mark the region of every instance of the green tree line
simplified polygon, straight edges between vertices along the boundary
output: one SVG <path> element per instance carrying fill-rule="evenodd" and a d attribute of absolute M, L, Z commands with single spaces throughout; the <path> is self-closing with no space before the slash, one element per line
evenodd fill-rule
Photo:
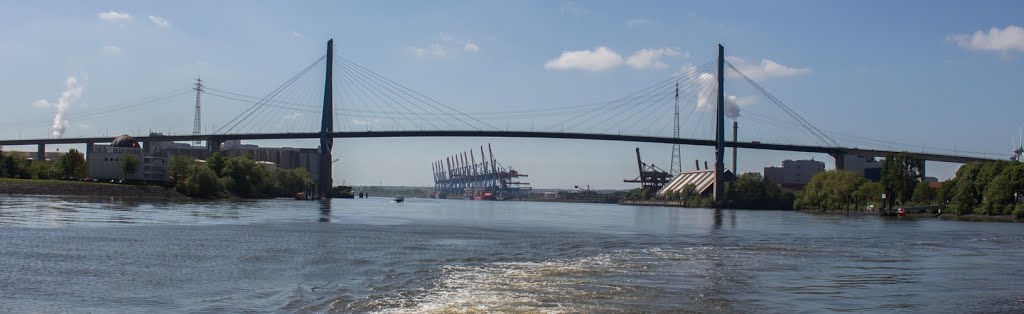
<path fill-rule="evenodd" d="M 838 170 L 824 171 L 813 176 L 803 190 L 797 193 L 794 207 L 798 209 L 865 210 L 870 206 L 886 207 L 920 205 L 934 205 L 936 192 L 925 182 L 920 181 L 921 160 L 906 152 L 887 155 L 883 164 L 880 182 L 873 182 L 856 173 Z"/>
<path fill-rule="evenodd" d="M 798 193 L 795 205 L 796 209 L 847 209 L 862 210 L 869 205 L 903 206 L 944 205 L 947 211 L 959 215 L 969 214 L 988 215 L 1012 215 L 1018 219 L 1024 219 L 1024 207 L 1017 202 L 1018 196 L 1024 197 L 1024 163 L 1012 161 L 972 162 L 959 167 L 954 178 L 944 181 L 937 190 L 930 187 L 927 183 L 919 181 L 921 161 L 906 152 L 888 155 L 882 169 L 881 182 L 871 182 L 854 173 L 839 171 L 828 171 L 819 173 L 812 178 L 803 191 Z"/>
<path fill-rule="evenodd" d="M 304 169 L 286 169 L 276 168 L 270 171 L 258 164 L 250 156 L 246 155 L 230 158 L 225 158 L 219 152 L 214 154 L 204 163 L 198 163 L 195 159 L 185 156 L 172 156 L 169 161 L 168 172 L 175 182 L 175 189 L 181 193 L 195 197 L 220 197 L 225 196 L 229 193 L 239 197 L 251 198 L 274 197 L 288 197 L 305 190 L 306 186 L 312 183 L 311 175 Z"/>
<path fill-rule="evenodd" d="M 1024 163 L 1017 161 L 996 161 L 992 162 L 975 162 L 961 166 L 953 179 L 945 181 L 935 197 L 953 212 L 959 214 L 1000 215 L 1012 215 L 1016 218 L 1024 218 L 1024 208 L 1020 207 L 1015 197 L 1024 191 Z"/>
<path fill-rule="evenodd" d="M 75 149 L 71 149 L 65 154 L 55 161 L 41 161 L 37 160 L 31 162 L 18 153 L 4 153 L 0 148 L 0 177 L 28 179 L 56 179 L 68 177 L 83 178 L 87 176 L 88 170 L 84 154 Z"/>

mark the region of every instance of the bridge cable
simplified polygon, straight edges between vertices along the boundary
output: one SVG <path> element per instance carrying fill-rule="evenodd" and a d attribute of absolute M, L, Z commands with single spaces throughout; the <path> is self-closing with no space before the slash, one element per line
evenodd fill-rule
<path fill-rule="evenodd" d="M 343 57 L 339 57 L 339 59 L 368 74 L 379 79 L 386 81 L 398 87 L 407 94 L 414 94 L 428 101 L 426 104 L 461 122 L 466 123 L 452 114 L 435 107 L 434 104 L 443 107 L 456 113 L 461 116 L 466 117 L 494 130 L 501 130 L 494 126 L 446 105 L 405 86 L 396 82 L 354 62 Z M 467 123 L 471 127 L 475 127 L 471 125 Z"/>
<path fill-rule="evenodd" d="M 327 57 L 325 54 L 294 76 L 278 87 L 255 104 L 251 106 L 215 132 L 217 134 L 226 134 L 237 128 L 239 119 L 244 120 L 249 118 L 255 111 L 265 105 L 266 100 L 271 99 L 281 92 L 284 89 L 291 85 L 296 80 L 308 72 Z"/>
<path fill-rule="evenodd" d="M 442 130 L 430 121 L 411 110 L 400 102 L 395 100 L 392 96 L 388 94 L 384 94 L 389 100 L 397 105 L 402 107 L 407 112 L 423 121 L 438 130 Z M 354 71 L 355 74 L 360 76 L 365 79 L 372 84 L 376 85 L 378 88 L 382 88 L 387 89 L 387 92 L 394 93 L 396 97 L 400 98 L 411 105 L 415 106 L 419 109 L 419 106 L 405 98 L 401 95 L 396 93 L 390 88 L 386 86 L 380 84 L 380 82 L 374 80 Z M 341 67 L 347 70 L 352 70 L 349 67 L 339 63 Z M 422 124 L 418 125 L 422 131 Z M 409 123 L 413 123 L 411 119 Z M 392 106 L 393 110 L 395 108 Z M 415 126 L 417 123 L 414 123 Z"/>

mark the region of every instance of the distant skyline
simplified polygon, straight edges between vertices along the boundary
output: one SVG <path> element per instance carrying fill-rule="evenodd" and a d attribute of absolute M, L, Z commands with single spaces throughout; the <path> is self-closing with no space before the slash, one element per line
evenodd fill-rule
<path fill-rule="evenodd" d="M 1024 98 L 1024 3 L 997 0 L 978 5 L 947 1 L 782 2 L 734 1 L 709 2 L 513 1 L 362 2 L 348 1 L 284 3 L 235 1 L 154 3 L 130 1 L 45 3 L 0 1 L 0 85 L 5 87 L 0 103 L 0 139 L 159 133 L 191 134 L 195 95 L 189 91 L 197 77 L 216 89 L 258 96 L 266 94 L 324 53 L 325 41 L 334 37 L 336 53 L 460 111 L 483 115 L 576 106 L 616 99 L 714 58 L 718 43 L 725 45 L 730 62 L 843 145 L 857 146 L 843 140 L 847 136 L 1008 157 L 1022 125 L 1020 100 Z M 570 188 L 576 184 L 600 188 L 630 188 L 622 179 L 636 177 L 634 148 L 640 146 L 644 159 L 668 170 L 671 145 L 530 139 L 420 138 L 335 140 L 335 182 L 358 185 L 432 185 L 430 162 L 492 142 L 497 159 L 531 176 L 527 180 L 540 188 Z M 834 167 L 828 155 L 740 150 L 740 173 L 778 165 L 785 159 L 816 159 Z M 209 96 L 203 100 L 203 129 L 222 126 L 245 108 L 246 104 Z M 683 169 L 691 169 L 694 160 L 713 160 L 712 148 L 683 146 Z M 168 95 L 159 105 L 96 113 L 97 108 Z M 929 176 L 951 178 L 958 164 L 928 163 Z M 265 146 L 316 147 L 314 140 L 253 142 Z M 528 128 L 548 117 L 511 120 L 497 126 Z M 7 150 L 35 150 L 31 147 L 3 147 Z M 53 149 L 83 148 L 68 144 Z"/>

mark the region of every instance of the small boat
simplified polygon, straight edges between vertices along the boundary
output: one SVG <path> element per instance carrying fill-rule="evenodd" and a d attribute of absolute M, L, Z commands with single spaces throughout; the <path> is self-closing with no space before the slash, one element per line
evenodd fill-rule
<path fill-rule="evenodd" d="M 478 200 L 496 200 L 496 196 L 492 192 L 482 191 L 476 191 L 471 197 L 467 197 L 467 199 Z"/>
<path fill-rule="evenodd" d="M 298 192 L 294 197 L 295 200 L 308 200 L 308 198 L 304 192 Z"/>
<path fill-rule="evenodd" d="M 905 217 L 907 214 L 906 210 L 903 208 L 899 208 L 897 211 L 897 216 L 900 217 Z"/>
<path fill-rule="evenodd" d="M 400 196 L 396 196 L 394 199 L 394 202 L 397 203 L 403 203 L 404 201 L 404 197 Z"/>

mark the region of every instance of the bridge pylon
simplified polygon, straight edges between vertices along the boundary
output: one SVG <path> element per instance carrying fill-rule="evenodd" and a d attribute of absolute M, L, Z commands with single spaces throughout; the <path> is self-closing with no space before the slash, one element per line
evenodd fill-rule
<path fill-rule="evenodd" d="M 724 206 L 726 201 L 724 183 L 724 165 L 725 143 L 725 124 L 724 101 L 724 48 L 721 44 L 719 45 L 717 65 L 718 65 L 717 88 L 717 99 L 716 122 L 715 145 L 714 185 L 713 189 L 714 203 L 714 207 L 719 207 Z"/>
<path fill-rule="evenodd" d="M 318 150 L 320 157 L 318 171 L 319 169 L 317 184 L 320 197 L 329 197 L 333 184 L 332 176 L 333 120 L 333 93 L 332 89 L 333 83 L 333 39 L 330 39 L 327 43 L 326 68 L 321 127 L 320 132 L 320 144 Z"/>

